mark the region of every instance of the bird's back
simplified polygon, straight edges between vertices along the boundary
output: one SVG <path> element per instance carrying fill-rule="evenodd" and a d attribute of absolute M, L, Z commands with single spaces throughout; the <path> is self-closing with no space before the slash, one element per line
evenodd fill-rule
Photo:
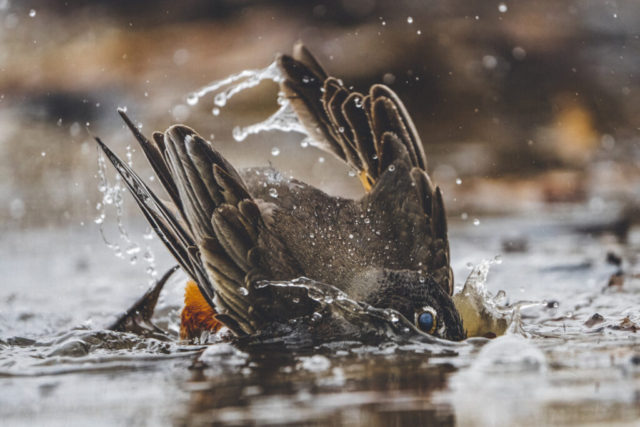
<path fill-rule="evenodd" d="M 401 166 L 385 175 L 360 201 L 331 196 L 318 189 L 294 179 L 288 179 L 272 168 L 251 168 L 239 172 L 261 210 L 269 232 L 284 244 L 284 248 L 298 263 L 302 275 L 318 281 L 334 284 L 352 295 L 362 279 L 370 269 L 386 268 L 396 270 L 421 270 L 421 263 L 428 254 L 430 241 L 429 232 L 409 171 Z M 279 279 L 293 279 L 296 277 L 282 277 Z"/>

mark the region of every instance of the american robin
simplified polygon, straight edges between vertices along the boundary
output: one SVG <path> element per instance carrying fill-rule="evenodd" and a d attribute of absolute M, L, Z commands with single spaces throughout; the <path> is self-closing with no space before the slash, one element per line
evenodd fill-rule
<path fill-rule="evenodd" d="M 259 281 L 287 281 L 302 277 L 333 285 L 355 299 L 379 308 L 395 309 L 425 333 L 451 340 L 463 340 L 466 336 L 460 316 L 452 300 L 453 283 L 445 211 L 441 193 L 427 175 L 427 161 L 415 126 L 397 95 L 385 85 L 374 85 L 367 96 L 347 90 L 338 79 L 329 76 L 302 44 L 296 44 L 293 56 L 281 55 L 277 60 L 282 75 L 281 88 L 303 127 L 319 148 L 332 153 L 358 171 L 367 193 L 359 200 L 333 197 L 305 183 L 285 177 L 272 167 L 237 170 L 203 138 L 186 126 L 174 125 L 163 134 L 154 132 L 152 140 L 146 139 L 121 110 L 120 113 L 138 141 L 172 201 L 163 203 L 142 181 L 103 144 L 98 141 L 127 183 L 146 217 L 193 282 L 187 288 L 185 308 L 182 315 L 182 338 L 194 337 L 204 330 L 217 330 L 222 323 L 238 335 L 254 334 L 273 321 L 256 309 L 258 295 L 251 291 Z"/>

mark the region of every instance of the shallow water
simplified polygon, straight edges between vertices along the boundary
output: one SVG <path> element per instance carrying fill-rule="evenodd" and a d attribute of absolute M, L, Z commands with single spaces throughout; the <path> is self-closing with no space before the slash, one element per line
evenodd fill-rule
<path fill-rule="evenodd" d="M 205 348 L 99 330 L 144 292 L 148 278 L 143 267 L 115 257 L 101 242 L 97 227 L 66 236 L 67 250 L 45 263 L 47 248 L 60 240 L 56 230 L 4 236 L 8 249 L 0 261 L 8 279 L 0 291 L 3 306 L 0 317 L 0 417 L 14 425 L 268 425 L 272 424 L 355 425 L 532 425 L 633 424 L 640 415 L 640 353 L 635 325 L 640 319 L 640 280 L 634 277 L 638 268 L 633 261 L 640 245 L 640 234 L 632 228 L 624 245 L 610 234 L 587 234 L 579 229 L 594 229 L 577 211 L 565 210 L 537 218 L 484 219 L 478 227 L 467 221 L 451 224 L 452 255 L 458 285 L 472 271 L 466 266 L 502 254 L 503 263 L 491 265 L 487 285 L 492 294 L 505 289 L 508 303 L 520 300 L 547 301 L 547 305 L 522 309 L 524 335 L 508 334 L 493 340 L 475 339 L 454 347 L 429 344 L 388 342 L 378 345 L 365 345 L 360 342 L 337 342 L 284 351 L 282 346 L 217 343 Z M 157 313 L 159 325 L 175 331 L 183 276 L 170 281 Z M 610 249 L 623 255 L 624 285 L 606 286 L 618 268 L 605 260 Z M 504 252 L 504 247 L 517 240 L 525 252 Z M 158 249 L 158 266 L 171 266 L 169 258 Z M 590 326 L 584 324 L 597 312 L 603 319 Z M 33 284 L 48 279 L 49 289 Z M 608 229 L 604 219 L 599 229 Z"/>

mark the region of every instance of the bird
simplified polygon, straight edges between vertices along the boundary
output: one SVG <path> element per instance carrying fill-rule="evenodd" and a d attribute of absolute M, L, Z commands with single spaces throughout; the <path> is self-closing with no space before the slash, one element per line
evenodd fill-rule
<path fill-rule="evenodd" d="M 347 89 L 339 79 L 330 76 L 302 43 L 295 43 L 292 55 L 281 54 L 275 59 L 282 75 L 279 88 L 316 147 L 331 153 L 357 171 L 366 193 L 358 200 L 332 196 L 299 180 L 288 178 L 272 167 L 259 167 L 237 170 L 206 140 L 188 126 L 176 125 L 147 139 L 123 111 L 118 111 L 136 138 L 170 199 L 162 200 L 99 139 L 95 138 L 123 178 L 146 218 L 189 277 L 181 321 L 181 338 L 189 339 L 224 326 L 237 336 L 254 335 L 279 319 L 263 307 L 266 302 L 255 284 L 304 278 L 333 285 L 353 299 L 377 308 L 396 310 L 423 333 L 455 342 L 467 338 L 463 323 L 452 298 L 454 278 L 451 268 L 446 216 L 441 190 L 433 184 L 427 172 L 427 159 L 416 128 L 401 100 L 389 87 L 376 83 L 365 96 Z"/>

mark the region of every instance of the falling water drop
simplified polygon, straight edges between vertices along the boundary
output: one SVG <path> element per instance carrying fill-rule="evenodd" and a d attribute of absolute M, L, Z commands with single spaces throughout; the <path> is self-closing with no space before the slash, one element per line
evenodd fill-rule
<path fill-rule="evenodd" d="M 269 191 L 269 193 L 272 198 L 276 198 L 278 197 L 278 193 L 276 189 L 275 188 L 271 188 Z"/>
<path fill-rule="evenodd" d="M 199 97 L 197 93 L 193 92 L 189 94 L 188 94 L 186 99 L 187 103 L 188 104 L 192 106 L 196 105 L 199 101 Z"/>
<path fill-rule="evenodd" d="M 278 156 L 280 153 L 280 149 L 277 147 L 273 147 L 271 151 L 271 155 L 274 156 Z"/>

